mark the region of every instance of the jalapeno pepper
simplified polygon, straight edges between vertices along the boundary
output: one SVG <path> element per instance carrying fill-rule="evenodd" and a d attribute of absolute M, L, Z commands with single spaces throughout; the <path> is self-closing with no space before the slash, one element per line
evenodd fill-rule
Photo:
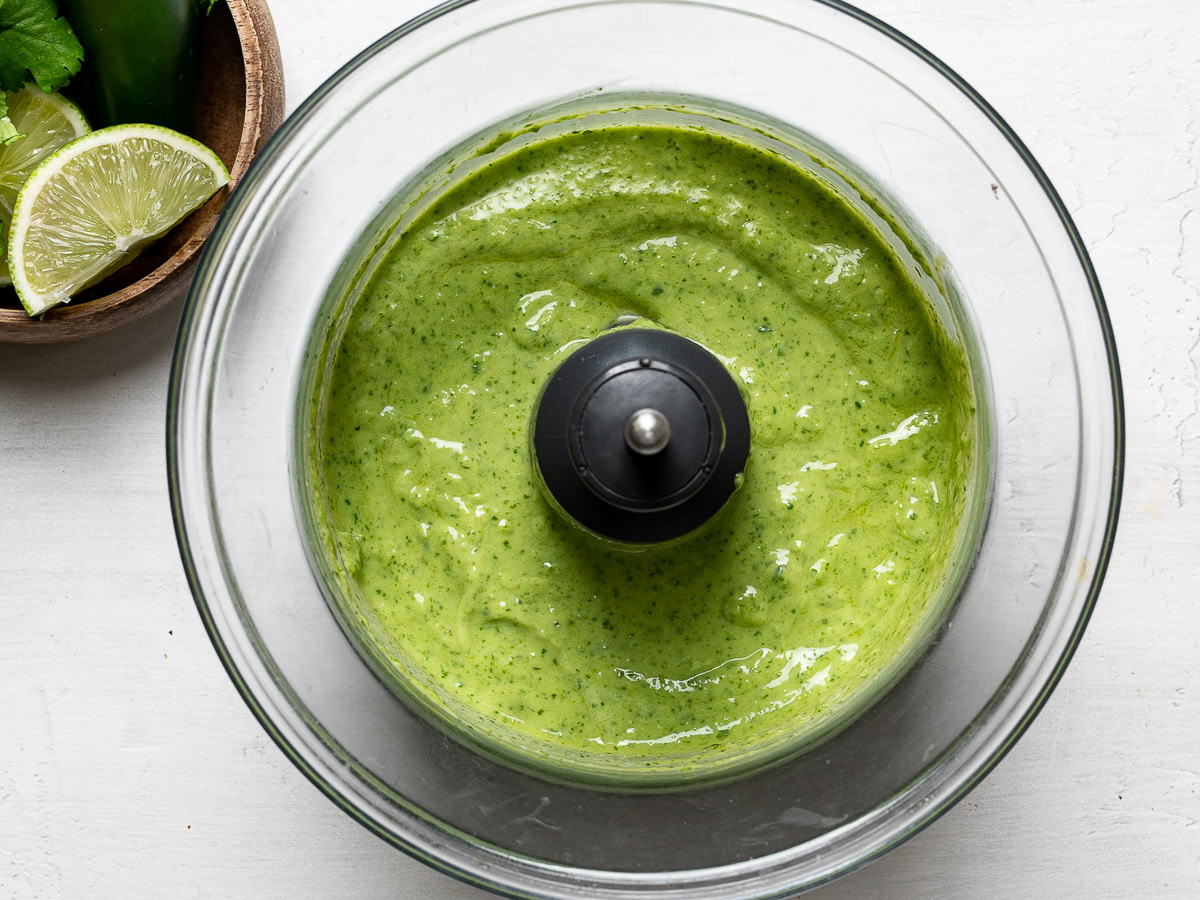
<path fill-rule="evenodd" d="M 86 52 L 83 70 L 71 87 L 96 127 L 118 124 L 146 123 L 165 126 L 184 132 L 191 132 L 198 52 L 197 43 L 199 8 L 198 0 L 59 0 L 60 11 L 68 18 Z"/>

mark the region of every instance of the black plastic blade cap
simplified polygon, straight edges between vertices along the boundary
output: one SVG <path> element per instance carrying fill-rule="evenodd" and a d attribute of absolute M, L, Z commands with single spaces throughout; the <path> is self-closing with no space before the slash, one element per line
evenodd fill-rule
<path fill-rule="evenodd" d="M 535 407 L 531 442 L 534 461 L 543 485 L 555 506 L 585 529 L 615 541 L 633 544 L 650 544 L 674 540 L 695 530 L 717 514 L 735 492 L 748 457 L 750 442 L 749 420 L 741 392 L 723 365 L 701 345 L 674 333 L 645 329 L 621 329 L 600 336 L 572 354 L 548 380 Z M 661 453 L 641 456 L 627 445 L 623 431 L 630 416 L 644 408 L 659 410 L 670 422 L 671 440 Z"/>

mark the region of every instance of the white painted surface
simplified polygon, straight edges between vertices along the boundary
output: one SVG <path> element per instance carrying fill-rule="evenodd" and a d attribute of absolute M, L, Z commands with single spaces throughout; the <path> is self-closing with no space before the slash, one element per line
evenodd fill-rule
<path fill-rule="evenodd" d="M 1199 897 L 1200 872 L 1200 214 L 1200 3 L 1180 0 L 862 0 L 865 7 L 914 36 L 963 74 L 1005 115 L 1042 161 L 1078 220 L 1107 292 L 1122 355 L 1129 422 L 1128 477 L 1117 553 L 1097 612 L 1067 676 L 1029 733 L 986 782 L 937 824 L 880 862 L 816 894 L 821 899 L 907 897 Z M 0 348 L 0 898 L 107 897 L 385 897 L 463 900 L 485 896 L 400 855 L 345 818 L 300 775 L 261 731 L 232 688 L 200 625 L 178 563 L 165 489 L 163 438 L 166 377 L 178 307 L 122 333 L 58 348 Z M 423 0 L 273 0 L 293 106 L 352 53 L 420 9 Z"/>

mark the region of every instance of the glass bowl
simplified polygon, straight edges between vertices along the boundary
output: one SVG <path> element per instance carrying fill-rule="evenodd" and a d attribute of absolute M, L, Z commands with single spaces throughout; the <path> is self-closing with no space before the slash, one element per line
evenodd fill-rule
<path fill-rule="evenodd" d="M 304 103 L 260 156 L 229 203 L 204 253 L 181 325 L 168 402 L 168 456 L 171 496 L 184 565 L 213 644 L 249 706 L 287 755 L 344 811 L 391 843 L 460 878 L 516 897 L 783 897 L 836 877 L 894 847 L 954 803 L 994 765 L 1041 707 L 1076 646 L 1100 587 L 1116 527 L 1123 449 L 1121 398 L 1115 346 L 1094 271 L 1063 204 L 1026 148 L 989 106 L 939 60 L 880 22 L 835 0 L 597 0 L 479 0 L 447 4 L 409 23 L 361 54 Z M 917 660 L 865 713 L 817 746 L 739 778 L 662 793 L 606 790 L 541 777 L 453 739 L 398 697 L 342 628 L 312 560 L 302 485 L 307 424 L 302 397 L 345 270 L 407 187 L 435 178 L 450 153 L 486 130 L 558 110 L 618 108 L 636 103 L 712 111 L 784 138 L 834 167 L 905 236 L 966 344 L 976 378 L 987 476 L 974 557 L 966 556 L 958 595 Z"/>
<path fill-rule="evenodd" d="M 882 207 L 878 188 L 864 188 L 850 161 L 827 158 L 831 148 L 819 148 L 784 123 L 756 120 L 750 110 L 715 106 L 715 101 L 611 92 L 536 110 L 485 129 L 440 158 L 390 202 L 342 262 L 317 313 L 298 381 L 295 420 L 301 424 L 295 462 L 296 506 L 301 513 L 313 567 L 342 626 L 380 678 L 431 720 L 483 753 L 547 777 L 624 790 L 671 790 L 743 775 L 797 753 L 845 726 L 886 691 L 928 644 L 973 562 L 989 494 L 990 423 L 987 369 L 974 324 L 948 271 L 932 272 L 932 248 L 922 248 L 901 221 L 912 218 Z M 803 720 L 781 711 L 786 701 L 767 716 L 756 710 L 755 729 L 736 730 L 729 718 L 705 723 L 682 736 L 670 725 L 649 734 L 650 753 L 614 754 L 613 749 L 568 745 L 525 728 L 515 715 L 472 707 L 429 672 L 427 664 L 383 625 L 375 593 L 365 592 L 348 570 L 360 556 L 332 536 L 349 524 L 337 515 L 324 475 L 324 424 L 334 404 L 331 381 L 340 338 L 349 333 L 357 301 L 414 221 L 475 174 L 533 145 L 578 132 L 627 129 L 653 125 L 723 137 L 783 157 L 837 194 L 886 241 L 900 268 L 921 284 L 936 331 L 949 346 L 942 360 L 970 385 L 963 402 L 979 413 L 966 416 L 967 442 L 977 450 L 964 473 L 963 495 L 944 558 L 932 567 L 938 573 L 919 597 L 919 609 L 901 601 L 895 608 L 914 618 L 892 626 L 907 635 L 896 653 L 870 677 L 841 679 L 845 687 L 820 693 L 826 709 Z M 712 550 L 685 538 L 655 549 L 689 560 Z M 564 515 L 532 464 L 527 486 L 537 485 L 547 502 L 542 511 L 546 516 Z M 605 563 L 630 573 L 639 571 L 628 554 L 634 547 L 626 547 Z M 549 354 L 560 359 L 577 341 L 569 341 Z M 622 618 L 628 612 L 615 605 L 608 613 Z M 689 227 L 673 221 L 670 229 L 688 233 Z M 784 654 L 763 646 L 769 656 L 782 660 Z M 745 477 L 759 479 L 752 461 Z M 705 740 L 714 732 L 734 739 Z M 521 418 L 531 435 L 534 423 Z"/>

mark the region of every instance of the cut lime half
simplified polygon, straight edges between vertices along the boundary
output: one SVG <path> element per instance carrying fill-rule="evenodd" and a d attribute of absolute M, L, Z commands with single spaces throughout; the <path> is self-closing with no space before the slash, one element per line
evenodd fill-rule
<path fill-rule="evenodd" d="M 29 314 L 35 316 L 57 304 L 69 302 L 73 295 L 121 267 L 228 183 L 229 173 L 215 153 L 195 140 L 171 130 L 151 125 L 122 125 L 95 131 L 68 144 L 44 160 L 29 176 L 17 197 L 8 238 L 8 259 L 13 286 Z"/>
<path fill-rule="evenodd" d="M 32 170 L 51 153 L 90 130 L 86 119 L 77 107 L 57 93 L 48 94 L 31 84 L 18 92 L 5 94 L 9 117 L 22 137 L 0 148 L 0 236 L 7 230 L 18 193 Z M 4 251 L 4 242 L 0 240 L 0 286 L 7 286 L 10 282 Z"/>

